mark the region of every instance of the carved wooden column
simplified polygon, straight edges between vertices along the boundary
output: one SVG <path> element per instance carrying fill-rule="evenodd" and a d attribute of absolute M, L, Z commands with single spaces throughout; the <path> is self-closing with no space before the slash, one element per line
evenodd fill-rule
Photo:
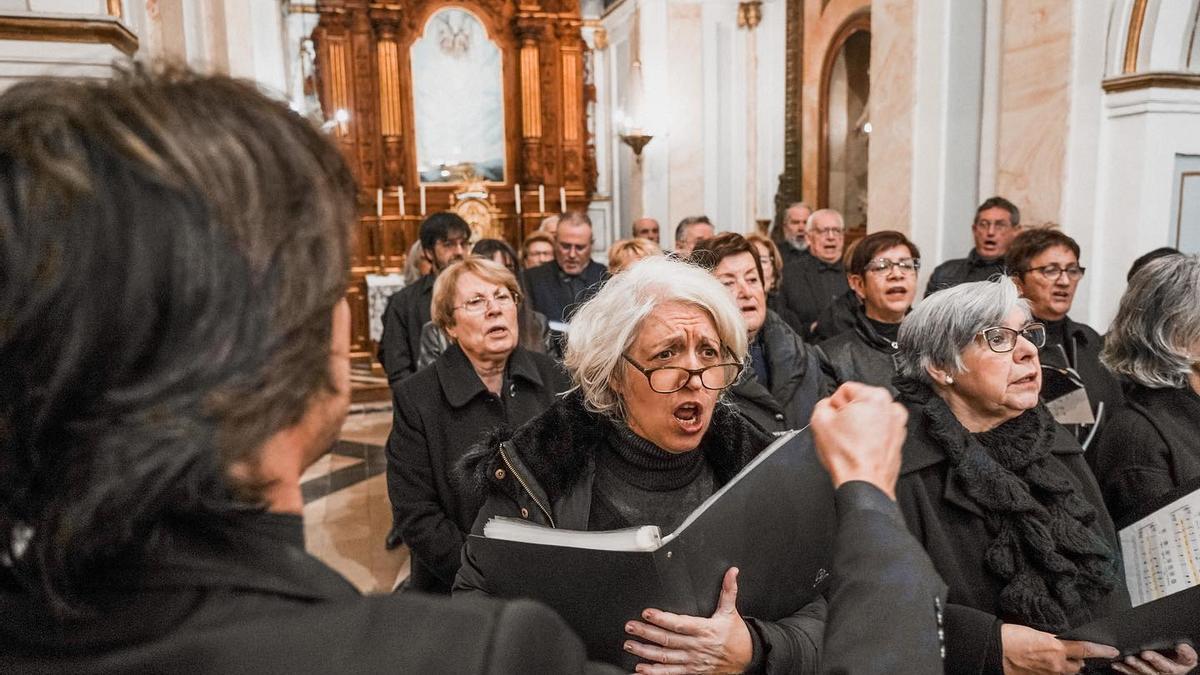
<path fill-rule="evenodd" d="M 584 110 L 584 71 L 583 44 L 579 22 L 561 20 L 556 24 L 559 41 L 559 57 L 561 72 L 561 128 L 560 133 L 562 141 L 561 170 L 561 184 L 573 192 L 577 190 L 582 192 L 585 186 L 584 149 L 586 142 L 586 116 Z"/>
<path fill-rule="evenodd" d="M 519 74 L 521 110 L 521 182 L 527 185 L 535 185 L 545 183 L 541 158 L 542 152 L 542 109 L 540 77 L 541 73 L 539 43 L 543 38 L 544 32 L 541 25 L 534 19 L 522 16 L 516 21 L 515 32 L 520 44 L 520 70 Z"/>
<path fill-rule="evenodd" d="M 376 45 L 379 92 L 379 106 L 380 134 L 382 138 L 382 186 L 386 188 L 405 184 L 406 175 L 402 141 L 403 137 L 400 60 L 397 39 L 397 30 L 402 10 L 399 6 L 394 8 L 372 10 L 371 17 L 376 30 Z"/>

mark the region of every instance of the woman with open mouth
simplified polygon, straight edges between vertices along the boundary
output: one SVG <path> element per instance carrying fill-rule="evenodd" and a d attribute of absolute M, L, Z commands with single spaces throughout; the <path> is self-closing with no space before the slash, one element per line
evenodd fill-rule
<path fill-rule="evenodd" d="M 461 465 L 465 479 L 459 491 L 487 495 L 472 532 L 479 533 L 494 516 L 517 517 L 545 526 L 575 530 L 611 530 L 653 524 L 668 533 L 771 443 L 771 435 L 719 401 L 723 391 L 737 380 L 747 355 L 746 325 L 732 296 L 705 269 L 673 259 L 652 256 L 616 275 L 573 316 L 564 362 L 576 389 L 514 433 L 497 433 L 476 447 Z M 826 613 L 826 601 L 822 597 L 780 621 L 767 621 L 719 610 L 711 617 L 685 617 L 647 608 L 642 619 L 627 622 L 625 650 L 643 659 L 639 672 L 655 663 L 691 673 L 760 671 L 798 673 L 816 672 Z M 472 546 L 468 539 L 454 593 L 489 590 L 488 580 L 472 561 Z M 729 607 L 736 599 L 736 570 L 730 569 L 722 582 L 722 600 Z"/>
<path fill-rule="evenodd" d="M 1045 344 L 1045 328 L 1032 320 L 1029 307 L 1009 277 L 966 283 L 930 295 L 905 318 L 899 330 L 896 385 L 910 413 L 896 498 L 909 528 L 923 545 L 949 590 L 945 619 L 946 674 L 1075 673 L 1083 668 L 1085 659 L 1115 659 L 1120 653 L 1110 646 L 1057 639 L 1057 634 L 1129 607 L 1115 530 L 1078 441 L 1038 402 L 1042 376 L 1037 350 Z M 1196 665 L 1195 652 L 1181 644 L 1172 662 L 1165 656 L 1148 661 L 1133 656 L 1113 667 L 1121 673 L 1185 673 Z"/>

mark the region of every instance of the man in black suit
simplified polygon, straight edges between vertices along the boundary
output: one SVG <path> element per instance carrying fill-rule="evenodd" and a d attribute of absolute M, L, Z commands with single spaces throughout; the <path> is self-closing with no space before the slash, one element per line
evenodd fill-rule
<path fill-rule="evenodd" d="M 785 263 L 782 273 L 781 301 L 792 313 L 798 323 L 791 327 L 804 338 L 811 338 L 816 321 L 830 304 L 850 291 L 842 259 L 845 240 L 845 229 L 842 215 L 833 209 L 820 209 L 810 215 L 805 233 L 809 247 L 790 262 Z"/>
<path fill-rule="evenodd" d="M 0 673 L 188 672 L 193 673 L 395 672 L 434 673 L 578 672 L 586 668 L 583 646 L 554 613 L 533 603 L 465 602 L 412 595 L 362 597 L 346 580 L 305 552 L 300 475 L 335 441 L 349 405 L 349 308 L 344 298 L 349 260 L 349 226 L 356 218 L 355 183 L 338 149 L 311 124 L 248 83 L 175 71 L 157 75 L 134 65 L 110 80 L 22 82 L 0 98 L 0 378 Z"/>
<path fill-rule="evenodd" d="M 378 358 L 393 386 L 416 372 L 420 347 L 421 330 L 431 319 L 432 288 L 437 275 L 452 263 L 462 260 L 469 247 L 470 227 L 459 215 L 449 212 L 438 212 L 429 216 L 420 226 L 421 254 L 431 263 L 432 271 L 415 282 L 395 293 L 388 300 L 382 318 L 383 330 L 378 347 Z"/>
<path fill-rule="evenodd" d="M 984 201 L 977 209 L 972 227 L 975 245 L 966 258 L 947 260 L 935 268 L 928 282 L 925 295 L 963 283 L 988 280 L 995 276 L 1009 273 L 1005 268 L 1005 257 L 1010 245 L 1021 230 L 1019 208 L 1004 197 L 994 196 Z"/>
<path fill-rule="evenodd" d="M 907 417 L 904 407 L 892 401 L 887 390 L 849 382 L 816 406 L 810 423 L 818 455 L 833 480 L 838 518 L 833 567 L 835 571 L 826 626 L 821 673 L 844 675 L 908 673 L 939 673 L 943 671 L 942 616 L 947 590 L 918 541 L 908 532 L 895 502 L 895 486 L 899 472 Z"/>
<path fill-rule="evenodd" d="M 554 259 L 548 263 L 526 271 L 526 286 L 534 309 L 547 317 L 552 331 L 557 332 L 568 322 L 576 306 L 590 298 L 607 271 L 605 266 L 591 259 L 593 240 L 592 223 L 586 213 L 575 211 L 560 214 L 555 239 Z"/>

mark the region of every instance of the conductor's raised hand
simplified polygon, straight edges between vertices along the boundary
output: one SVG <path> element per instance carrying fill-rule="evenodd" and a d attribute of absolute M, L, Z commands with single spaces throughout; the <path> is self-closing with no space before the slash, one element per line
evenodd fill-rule
<path fill-rule="evenodd" d="M 631 621 L 626 624 L 626 632 L 642 640 L 626 640 L 624 647 L 628 652 L 650 662 L 637 665 L 636 672 L 648 675 L 681 675 L 695 673 L 741 673 L 749 666 L 753 656 L 753 647 L 749 629 L 736 609 L 738 568 L 730 568 L 724 576 L 717 608 L 711 617 L 706 618 L 670 613 L 651 608 L 643 611 L 642 616 L 645 621 Z"/>
<path fill-rule="evenodd" d="M 817 403 L 811 418 L 811 427 L 819 459 L 831 475 L 835 488 L 848 481 L 861 480 L 873 484 L 893 499 L 900 468 L 901 450 L 906 434 L 907 411 L 900 404 L 895 403 L 886 389 L 850 382 L 842 385 L 829 397 Z"/>

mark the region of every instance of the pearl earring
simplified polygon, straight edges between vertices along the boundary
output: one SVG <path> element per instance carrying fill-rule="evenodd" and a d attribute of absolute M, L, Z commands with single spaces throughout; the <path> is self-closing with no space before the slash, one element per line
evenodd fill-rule
<path fill-rule="evenodd" d="M 947 385 L 952 385 L 954 382 L 952 376 L 947 375 L 945 381 Z"/>

